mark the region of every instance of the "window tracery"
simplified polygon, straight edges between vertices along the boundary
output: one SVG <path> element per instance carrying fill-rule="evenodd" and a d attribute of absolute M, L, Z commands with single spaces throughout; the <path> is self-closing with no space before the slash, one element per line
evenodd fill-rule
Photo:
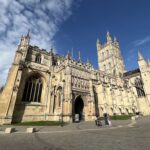
<path fill-rule="evenodd" d="M 41 62 L 41 55 L 39 53 L 37 56 L 36 54 L 35 62 L 40 64 Z"/>
<path fill-rule="evenodd" d="M 135 80 L 135 85 L 138 97 L 142 97 L 145 96 L 145 92 L 143 87 L 143 83 L 141 79 L 137 78 Z"/>
<path fill-rule="evenodd" d="M 29 102 L 40 102 L 41 98 L 42 88 L 43 84 L 41 78 L 37 76 L 32 76 L 26 81 L 25 85 L 23 97 L 22 101 Z"/>

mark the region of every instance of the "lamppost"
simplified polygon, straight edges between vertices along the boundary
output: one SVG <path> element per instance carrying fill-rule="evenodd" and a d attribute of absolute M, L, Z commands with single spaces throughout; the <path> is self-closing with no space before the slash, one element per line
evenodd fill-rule
<path fill-rule="evenodd" d="M 61 120 L 61 126 L 62 128 L 64 124 L 63 123 L 63 113 L 64 101 L 64 86 L 65 80 L 63 80 L 62 83 L 62 107 Z"/>

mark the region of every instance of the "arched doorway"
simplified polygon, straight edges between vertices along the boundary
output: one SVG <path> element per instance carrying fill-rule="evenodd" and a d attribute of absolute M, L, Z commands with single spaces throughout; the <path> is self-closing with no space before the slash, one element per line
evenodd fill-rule
<path fill-rule="evenodd" d="M 78 96 L 75 100 L 74 107 L 74 115 L 77 114 L 79 115 L 79 121 L 83 120 L 84 118 L 83 113 L 84 103 L 81 97 L 82 96 Z"/>

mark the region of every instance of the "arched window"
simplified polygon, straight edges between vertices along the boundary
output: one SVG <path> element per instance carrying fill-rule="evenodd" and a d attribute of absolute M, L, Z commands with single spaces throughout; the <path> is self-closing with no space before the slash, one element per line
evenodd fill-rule
<path fill-rule="evenodd" d="M 94 97 L 95 105 L 95 114 L 98 118 L 99 114 L 98 100 L 98 95 L 96 89 L 96 88 L 97 87 L 93 86 Z"/>
<path fill-rule="evenodd" d="M 58 105 L 60 108 L 61 104 L 61 91 L 59 91 L 58 96 Z"/>
<path fill-rule="evenodd" d="M 56 104 L 56 96 L 54 94 L 54 98 L 53 109 L 53 114 L 55 112 Z"/>
<path fill-rule="evenodd" d="M 35 62 L 40 64 L 41 62 L 41 55 L 39 53 L 37 56 L 36 54 Z"/>
<path fill-rule="evenodd" d="M 116 73 L 116 69 L 113 70 L 113 74 L 115 77 Z"/>
<path fill-rule="evenodd" d="M 38 76 L 31 76 L 26 82 L 24 90 L 24 94 L 23 95 L 22 101 L 29 102 L 40 102 L 41 99 L 42 87 L 43 86 L 41 78 Z"/>
<path fill-rule="evenodd" d="M 143 87 L 143 83 L 141 79 L 140 78 L 136 78 L 135 81 L 135 85 L 138 97 L 142 97 L 146 95 L 145 94 Z"/>
<path fill-rule="evenodd" d="M 61 106 L 62 96 L 62 88 L 60 86 L 57 90 L 57 106 L 60 107 Z"/>

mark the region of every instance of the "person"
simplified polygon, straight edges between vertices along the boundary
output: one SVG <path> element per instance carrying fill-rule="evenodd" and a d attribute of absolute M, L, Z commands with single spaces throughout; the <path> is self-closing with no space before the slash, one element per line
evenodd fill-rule
<path fill-rule="evenodd" d="M 111 126 L 112 125 L 109 114 L 107 115 L 108 121 L 108 125 Z"/>
<path fill-rule="evenodd" d="M 108 118 L 108 114 L 106 113 L 104 113 L 104 117 L 105 125 L 109 125 Z"/>
<path fill-rule="evenodd" d="M 101 123 L 100 117 L 96 117 L 98 118 L 95 120 L 96 125 L 98 126 L 102 126 L 102 121 Z"/>

